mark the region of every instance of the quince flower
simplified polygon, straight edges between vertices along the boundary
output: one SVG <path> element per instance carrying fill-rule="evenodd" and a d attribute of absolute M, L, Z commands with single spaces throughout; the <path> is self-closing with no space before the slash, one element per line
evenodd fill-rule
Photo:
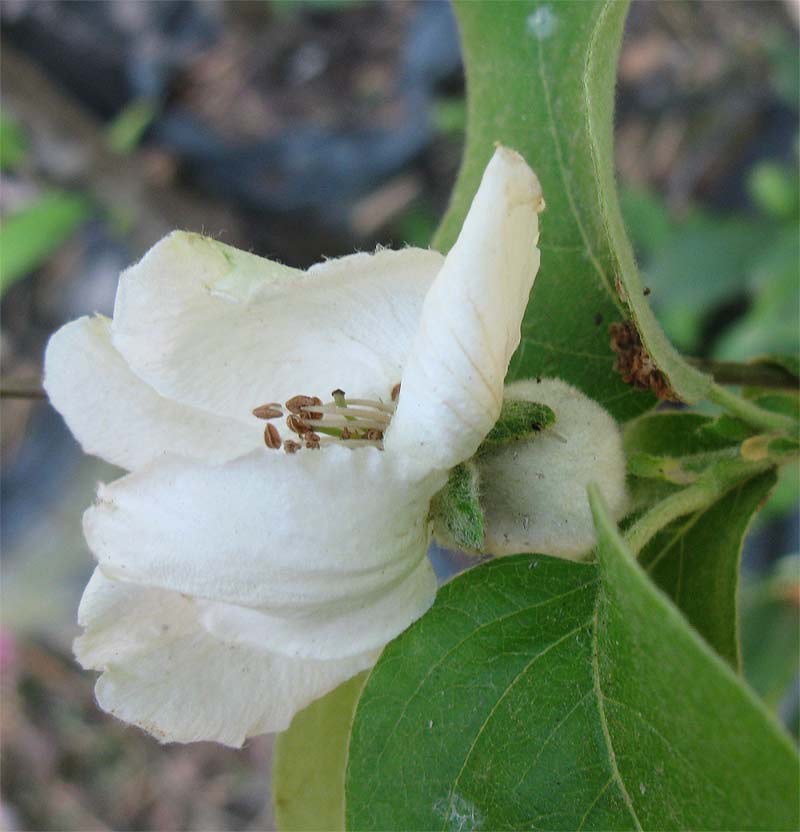
<path fill-rule="evenodd" d="M 46 349 L 45 384 L 49 397 L 85 450 L 131 472 L 98 490 L 98 502 L 84 514 L 84 534 L 98 564 L 80 604 L 76 655 L 84 667 L 101 670 L 95 693 L 102 708 L 166 741 L 213 740 L 237 747 L 250 735 L 286 729 L 296 712 L 374 662 L 381 648 L 428 609 L 438 586 L 428 558 L 430 503 L 453 467 L 472 456 L 500 414 L 505 377 L 539 261 L 537 213 L 544 207 L 538 180 L 516 152 L 498 147 L 484 174 L 458 240 L 446 258 L 434 251 L 411 248 L 348 256 L 298 271 L 194 234 L 175 232 L 158 243 L 120 278 L 113 319 L 86 316 L 59 329 Z"/>

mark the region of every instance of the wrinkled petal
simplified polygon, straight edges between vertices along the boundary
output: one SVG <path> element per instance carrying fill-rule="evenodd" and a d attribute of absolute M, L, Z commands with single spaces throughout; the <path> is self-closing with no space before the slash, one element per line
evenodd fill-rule
<path fill-rule="evenodd" d="M 165 742 L 215 741 L 238 748 L 248 736 L 287 729 L 295 713 L 374 662 L 377 654 L 365 653 L 331 661 L 287 658 L 257 646 L 219 638 L 203 628 L 195 601 L 173 592 L 109 580 L 97 569 L 86 588 L 79 612 L 79 621 L 86 631 L 75 643 L 76 656 L 84 667 L 104 671 L 96 684 L 96 696 L 101 708 L 126 721 L 137 725 Z"/>
<path fill-rule="evenodd" d="M 387 399 L 399 379 L 425 294 L 443 259 L 435 252 L 416 249 L 359 254 L 323 263 L 306 272 L 291 269 L 192 233 L 174 232 L 154 246 L 139 263 L 122 273 L 117 295 L 113 327 L 113 341 L 135 372 L 163 395 L 250 424 L 252 408 L 269 401 L 283 401 L 297 394 L 328 396 L 331 390 L 339 387 L 352 396 Z"/>
<path fill-rule="evenodd" d="M 539 182 L 519 154 L 501 146 L 488 165 L 461 232 L 426 297 L 403 377 L 399 405 L 385 440 L 386 451 L 406 455 L 420 470 L 447 469 L 472 456 L 499 416 L 502 402 L 503 383 L 511 357 L 519 343 L 521 322 L 539 263 L 537 214 L 544 207 Z"/>
<path fill-rule="evenodd" d="M 61 328 L 50 340 L 46 351 L 44 385 L 51 402 L 64 418 L 73 434 L 87 453 L 93 454 L 128 470 L 139 468 L 169 453 L 216 462 L 220 462 L 240 456 L 263 444 L 262 430 L 257 425 L 249 426 L 177 403 L 161 396 L 132 372 L 111 342 L 111 321 L 101 316 L 78 319 Z"/>
<path fill-rule="evenodd" d="M 427 609 L 435 595 L 436 581 L 426 556 L 429 537 L 428 506 L 430 498 L 444 483 L 438 475 L 411 487 L 399 475 L 395 459 L 375 449 L 334 446 L 318 451 L 302 451 L 294 455 L 263 450 L 218 467 L 168 459 L 101 488 L 97 505 L 86 512 L 83 526 L 89 544 L 105 574 L 112 578 L 184 593 L 209 601 L 256 609 L 267 618 L 248 617 L 260 623 L 258 632 L 267 647 L 289 655 L 324 658 L 372 649 L 394 637 Z M 248 627 L 247 621 L 222 609 L 203 612 L 209 626 L 223 632 Z"/>
<path fill-rule="evenodd" d="M 595 543 L 595 531 L 586 488 L 592 481 L 598 484 L 615 519 L 623 517 L 628 504 L 626 484 L 626 462 L 621 434 L 615 421 L 600 405 L 567 383 L 557 379 L 519 381 L 506 387 L 506 397 L 533 401 L 548 405 L 556 415 L 555 425 L 529 441 L 515 443 L 481 456 L 478 462 L 481 482 L 481 500 L 486 520 L 486 553 L 504 556 L 528 551 L 575 559 L 587 552 Z"/>

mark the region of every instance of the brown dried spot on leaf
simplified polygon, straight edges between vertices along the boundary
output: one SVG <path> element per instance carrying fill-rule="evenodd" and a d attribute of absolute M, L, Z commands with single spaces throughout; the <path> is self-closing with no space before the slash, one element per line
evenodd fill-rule
<path fill-rule="evenodd" d="M 639 334 L 633 321 L 629 320 L 612 324 L 608 327 L 611 337 L 610 345 L 617 357 L 614 368 L 622 377 L 623 381 L 639 389 L 651 390 L 661 400 L 679 400 L 663 373 L 658 369 L 643 345 Z"/>

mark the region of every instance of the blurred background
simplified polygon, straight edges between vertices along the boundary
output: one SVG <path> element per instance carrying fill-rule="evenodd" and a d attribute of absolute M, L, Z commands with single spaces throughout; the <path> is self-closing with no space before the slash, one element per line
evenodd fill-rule
<path fill-rule="evenodd" d="M 89 312 L 111 313 L 118 273 L 172 227 L 196 230 L 297 267 L 374 245 L 427 245 L 458 172 L 466 109 L 457 33 L 447 2 L 328 0 L 159 0 L 3 0 L 0 123 L 0 263 L 2 374 L 35 391 L 45 341 L 62 323 Z M 800 351 L 798 132 L 800 7 L 796 2 L 657 1 L 633 3 L 621 57 L 617 123 L 617 161 L 623 208 L 657 313 L 672 339 L 690 355 L 722 360 Z M 8 830 L 271 830 L 268 790 L 271 738 L 256 738 L 240 753 L 209 744 L 167 747 L 99 712 L 92 698 L 93 675 L 79 670 L 70 655 L 78 599 L 93 566 L 79 526 L 98 480 L 113 479 L 117 471 L 83 455 L 54 411 L 40 398 L 2 399 L 2 622 L 0 650 L 3 762 L 0 828 Z M 745 553 L 742 627 L 746 672 L 752 684 L 795 735 L 798 729 L 798 472 L 789 470 L 750 534 Z"/>

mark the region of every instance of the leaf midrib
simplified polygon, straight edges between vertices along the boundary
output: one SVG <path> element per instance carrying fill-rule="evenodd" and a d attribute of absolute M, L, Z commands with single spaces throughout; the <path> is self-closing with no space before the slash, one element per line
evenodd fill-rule
<path fill-rule="evenodd" d="M 611 768 L 612 778 L 617 785 L 637 831 L 642 832 L 643 828 L 639 820 L 629 793 L 619 770 L 610 732 L 605 712 L 604 697 L 601 686 L 599 667 L 599 624 L 600 608 L 603 598 L 603 590 L 599 587 L 592 620 L 592 667 L 593 685 L 601 727 Z"/>

